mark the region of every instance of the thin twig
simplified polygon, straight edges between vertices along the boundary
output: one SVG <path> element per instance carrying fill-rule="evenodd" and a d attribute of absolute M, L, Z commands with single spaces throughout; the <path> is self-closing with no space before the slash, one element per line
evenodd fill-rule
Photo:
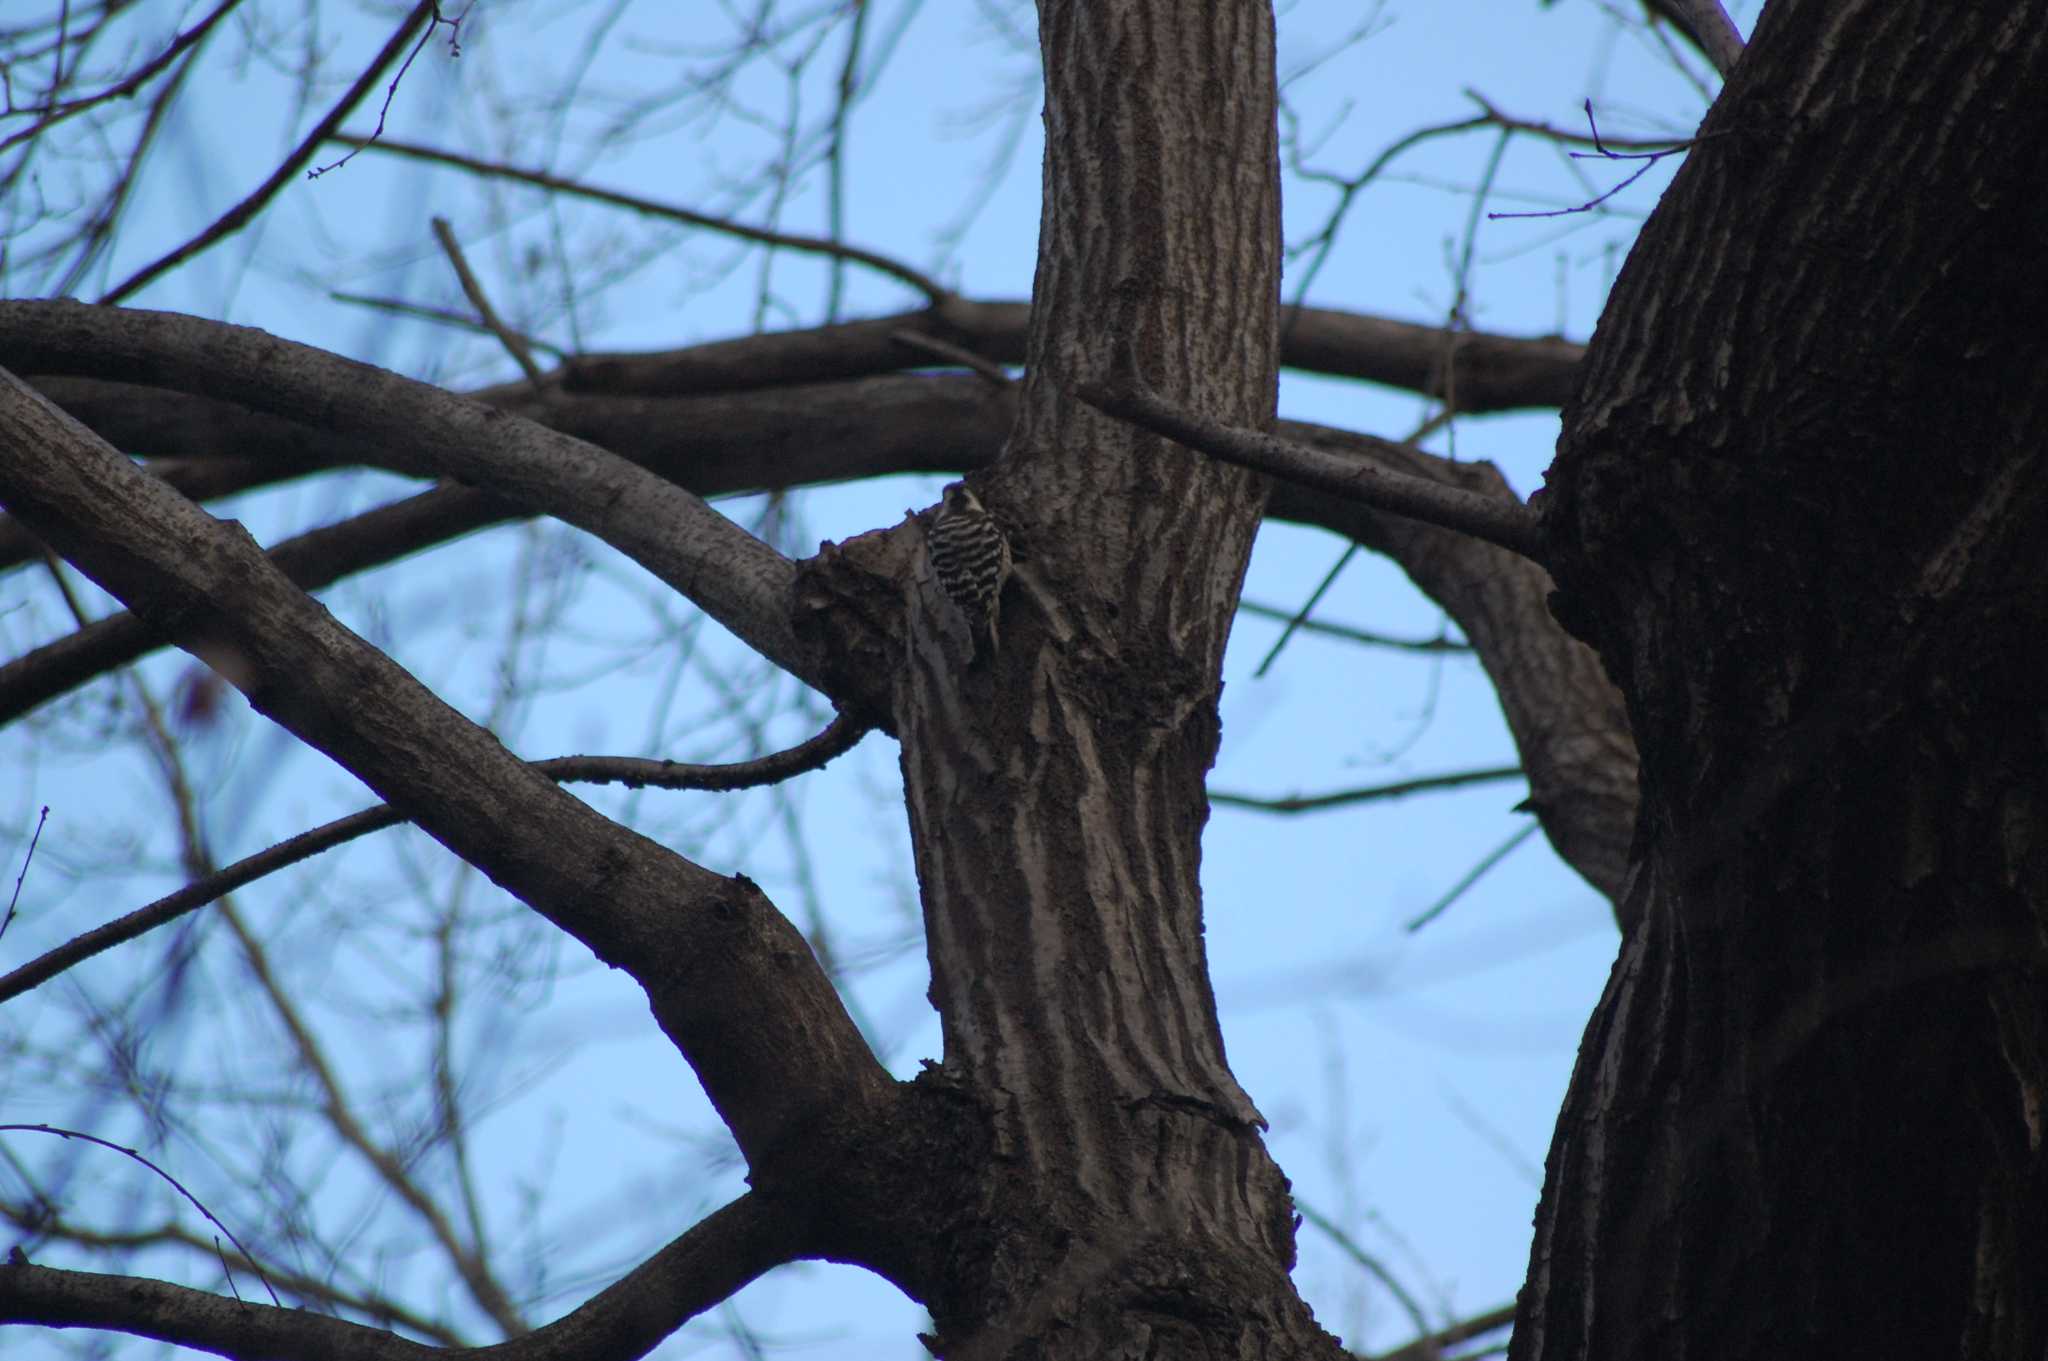
<path fill-rule="evenodd" d="M 901 281 L 925 295 L 935 306 L 944 303 L 952 293 L 924 273 L 886 256 L 840 242 L 769 230 L 585 184 L 541 171 L 520 169 L 391 139 L 376 140 L 348 134 L 330 133 L 329 140 L 358 147 L 461 168 L 476 174 L 515 180 L 542 188 L 696 226 L 774 247 L 813 253 L 859 263 Z"/>
<path fill-rule="evenodd" d="M 404 817 L 387 805 L 365 809 L 297 835 L 206 876 L 146 906 L 78 936 L 0 978 L 0 1004 L 13 999 L 87 959 L 140 936 L 253 881 L 353 839 L 404 822 Z M 538 770 L 564 782 L 622 783 L 682 790 L 733 790 L 781 781 L 822 765 L 853 747 L 869 729 L 865 724 L 840 713 L 817 735 L 790 749 L 753 760 L 721 765 L 703 765 L 625 757 L 572 756 L 534 762 Z"/>
<path fill-rule="evenodd" d="M 525 340 L 501 319 L 472 271 L 447 219 L 437 216 L 431 219 L 431 226 L 437 240 L 449 259 L 465 296 L 476 311 L 480 320 L 499 340 L 524 374 L 537 394 L 544 392 L 544 378 Z"/>
<path fill-rule="evenodd" d="M 1621 193 L 1641 178 L 1661 159 L 1688 151 L 1701 142 L 1723 134 L 1719 132 L 1706 134 L 1662 149 L 1644 152 L 1623 152 L 1615 150 L 1603 140 L 1597 126 L 1591 100 L 1586 99 L 1584 105 L 1594 152 L 1568 152 L 1573 159 L 1601 159 L 1611 161 L 1641 161 L 1640 165 L 1620 182 L 1590 200 L 1569 208 L 1537 211 L 1487 213 L 1488 220 L 1521 218 L 1536 219 L 1566 216 L 1587 212 Z"/>
<path fill-rule="evenodd" d="M 1482 769 L 1422 777 L 1382 785 L 1315 795 L 1303 795 L 1266 798 L 1211 790 L 1208 797 L 1212 804 L 1279 814 L 1292 814 L 1323 811 L 1364 802 L 1393 799 L 1427 791 L 1521 778 L 1526 774 L 1521 766 Z"/>
<path fill-rule="evenodd" d="M 1407 1314 L 1418 1334 L 1427 1333 L 1430 1329 L 1429 1322 L 1419 1303 L 1382 1262 L 1368 1252 L 1337 1224 L 1297 1197 L 1294 1205 L 1301 1218 L 1325 1234 L 1348 1256 L 1380 1281 Z"/>
<path fill-rule="evenodd" d="M 245 227 L 299 171 L 375 84 L 384 71 L 403 51 L 422 21 L 438 21 L 437 0 L 420 0 L 369 66 L 329 112 L 293 150 L 261 186 L 192 239 L 144 267 L 98 300 L 105 305 L 119 302 L 168 271 Z"/>
<path fill-rule="evenodd" d="M 43 1124 L 0 1124 L 0 1132 L 18 1131 L 47 1133 L 67 1139 L 76 1139 L 121 1153 L 153 1172 L 173 1188 L 232 1243 L 264 1285 L 274 1304 L 281 1306 L 281 1301 L 269 1280 L 248 1250 L 225 1224 L 176 1178 L 137 1150 L 82 1131 Z"/>
<path fill-rule="evenodd" d="M 1438 917 L 1490 870 L 1521 844 L 1540 830 L 1540 823 L 1533 819 L 1479 861 L 1432 905 L 1406 923 L 1404 928 L 1411 933 L 1419 930 Z"/>
<path fill-rule="evenodd" d="M 1374 1361 L 1438 1361 L 1444 1349 L 1511 1325 L 1514 1321 L 1515 1309 L 1514 1304 L 1508 1304 L 1415 1339 L 1395 1350 L 1378 1357 Z"/>
<path fill-rule="evenodd" d="M 1472 645 L 1441 637 L 1429 639 L 1398 638 L 1316 618 L 1307 618 L 1298 624 L 1299 631 L 1329 636 L 1365 645 L 1430 653 L 1453 653 L 1468 654 L 1473 651 Z M 1238 606 L 1241 611 L 1259 618 L 1282 622 L 1295 618 L 1296 612 L 1241 598 Z"/>
<path fill-rule="evenodd" d="M 434 29 L 445 23 L 453 30 L 448 45 L 450 58 L 455 59 L 461 56 L 460 39 L 461 18 L 450 20 L 440 15 L 437 3 L 435 7 L 434 21 L 413 48 L 387 87 L 384 100 L 380 107 L 377 122 L 368 139 L 372 144 L 382 137 L 390 110 L 404 76 L 425 46 Z M 358 146 L 333 163 L 315 167 L 307 173 L 307 179 L 315 179 L 344 166 L 363 149 Z"/>
<path fill-rule="evenodd" d="M 24 884 L 27 871 L 39 842 L 40 835 L 46 823 L 50 810 L 48 804 L 40 808 L 38 820 L 15 883 L 4 918 L 0 918 L 0 938 L 4 935 L 17 914 L 18 901 Z"/>

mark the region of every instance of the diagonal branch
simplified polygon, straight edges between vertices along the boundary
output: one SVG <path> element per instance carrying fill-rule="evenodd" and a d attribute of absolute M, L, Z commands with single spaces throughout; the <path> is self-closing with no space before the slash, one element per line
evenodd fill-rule
<path fill-rule="evenodd" d="M 294 836 L 207 875 L 143 907 L 68 940 L 0 978 L 0 1004 L 21 995 L 87 959 L 158 928 L 241 887 L 353 839 L 399 824 L 406 819 L 389 805 L 378 805 L 343 817 Z M 869 729 L 842 713 L 818 734 L 792 748 L 748 761 L 712 766 L 642 758 L 573 756 L 533 762 L 536 769 L 556 780 L 699 790 L 733 790 L 781 781 L 823 765 L 852 748 Z"/>
<path fill-rule="evenodd" d="M 582 528 L 616 547 L 692 600 L 766 658 L 811 683 L 796 646 L 787 601 L 795 570 L 786 558 L 675 484 L 583 441 L 413 380 L 253 330 L 176 314 L 90 307 L 66 302 L 0 302 L 0 367 L 129 379 L 145 374 L 157 385 L 219 397 L 383 445 L 392 467 L 491 487 L 494 493 Z"/>
<path fill-rule="evenodd" d="M 444 485 L 278 543 L 270 551 L 271 561 L 297 585 L 310 591 L 484 526 L 519 516 L 518 509 L 471 487 Z M 117 611 L 0 665 L 0 726 L 35 707 L 163 646 L 163 634 L 133 613 Z"/>
<path fill-rule="evenodd" d="M 1131 376 L 1112 384 L 1093 382 L 1081 384 L 1076 395 L 1094 407 L 1229 463 L 1255 469 L 1335 495 L 1476 537 L 1540 562 L 1544 544 L 1536 514 L 1518 501 L 1434 482 L 1365 462 L 1344 460 L 1318 449 L 1269 434 L 1233 427 L 1173 405 Z"/>
<path fill-rule="evenodd" d="M 444 1350 L 379 1329 L 303 1311 L 246 1303 L 156 1280 L 45 1268 L 20 1261 L 0 1264 L 0 1323 L 117 1330 L 207 1351 L 239 1361 L 630 1361 L 646 1354 L 689 1319 L 724 1300 L 769 1269 L 804 1256 L 807 1227 L 783 1207 L 750 1192 L 705 1218 L 623 1278 L 562 1318 L 516 1340 L 475 1348 Z"/>
<path fill-rule="evenodd" d="M 1656 0 L 1650 7 L 1653 14 L 1672 20 L 1706 55 L 1725 81 L 1744 51 L 1745 44 L 1736 26 L 1719 0 Z"/>
<path fill-rule="evenodd" d="M 891 1085 L 797 931 L 750 882 L 720 877 L 615 824 L 554 784 L 338 622 L 279 572 L 246 533 L 211 517 L 98 441 L 11 375 L 0 375 L 0 498 L 36 532 L 111 593 L 244 690 L 253 706 L 345 766 L 424 830 L 642 985 L 665 1032 L 688 1059 L 749 1160 L 802 1153 L 801 1136 L 820 1127 L 828 1112 L 842 1134 L 887 1094 Z M 409 403 L 428 445 L 459 445 L 462 425 L 415 398 Z M 382 374 L 354 365 L 371 390 L 350 395 L 374 401 Z"/>
<path fill-rule="evenodd" d="M 191 240 L 140 269 L 100 299 L 101 304 L 117 303 L 163 274 L 245 227 L 307 163 L 342 121 L 370 91 L 392 63 L 397 61 L 424 22 L 431 26 L 443 22 L 438 15 L 437 0 L 420 0 L 389 38 L 385 46 L 329 112 L 258 188 Z M 419 40 L 423 46 L 427 33 L 420 33 Z"/>

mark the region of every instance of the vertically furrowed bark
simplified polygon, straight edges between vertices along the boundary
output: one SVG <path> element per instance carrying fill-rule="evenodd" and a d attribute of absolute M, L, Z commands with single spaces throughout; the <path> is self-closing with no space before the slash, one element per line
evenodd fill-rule
<path fill-rule="evenodd" d="M 1590 1027 L 1556 1136 L 1512 1358 L 2040 1357 L 2048 1347 L 2048 707 L 2038 651 L 2048 624 L 2048 269 L 2048 4 L 1774 0 L 1679 178 L 1641 236 L 1589 351 L 1586 385 L 1567 415 L 1547 511 L 1563 615 L 1600 648 L 1629 701 L 1644 774 L 1637 888 L 1645 908 Z"/>
<path fill-rule="evenodd" d="M 1237 424 L 1271 423 L 1277 376 L 1278 189 L 1272 13 L 1265 0 L 1191 6 L 1172 0 L 1046 0 L 1042 7 L 1048 153 L 1033 322 L 1020 420 L 1002 462 L 977 484 L 984 501 L 1013 528 L 1019 574 L 1003 602 L 999 659 L 971 671 L 943 634 L 928 583 L 912 602 L 912 646 L 895 706 L 948 1073 L 986 1112 L 995 1149 L 985 1260 L 960 1260 L 930 1303 L 948 1341 L 971 1337 L 975 1354 L 1112 1355 L 1163 1348 L 1181 1355 L 1238 1354 L 1253 1336 L 1268 1356 L 1329 1350 L 1288 1280 L 1293 1236 L 1286 1182 L 1263 1149 L 1258 1114 L 1227 1068 L 1204 956 L 1198 870 L 1207 771 L 1217 750 L 1221 655 L 1265 496 L 1262 481 L 1101 417 L 1068 395 L 1073 383 L 1129 362 L 1156 388 Z"/>

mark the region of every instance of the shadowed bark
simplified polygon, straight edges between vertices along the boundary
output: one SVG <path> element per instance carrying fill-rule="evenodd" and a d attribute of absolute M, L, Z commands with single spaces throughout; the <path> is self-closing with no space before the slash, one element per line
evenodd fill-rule
<path fill-rule="evenodd" d="M 2048 622 L 2048 350 L 2040 233 L 2048 208 L 2048 6 L 1782 2 L 1770 6 L 1684 169 L 1638 241 L 1596 335 L 1546 498 L 1563 616 L 1598 646 L 1628 699 L 1644 775 L 1634 898 L 1639 915 L 1587 1035 L 1556 1136 L 1512 1358 L 1851 1356 L 2039 1357 L 2048 1334 L 2048 743 L 2038 643 Z"/>

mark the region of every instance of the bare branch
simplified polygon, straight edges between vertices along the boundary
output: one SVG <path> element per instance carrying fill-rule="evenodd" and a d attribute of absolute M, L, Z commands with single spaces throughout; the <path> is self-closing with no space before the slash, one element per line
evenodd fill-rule
<path fill-rule="evenodd" d="M 1450 888 L 1428 907 L 1405 923 L 1404 929 L 1412 934 L 1437 918 L 1518 846 L 1541 830 L 1541 824 L 1532 819 L 1477 862 Z"/>
<path fill-rule="evenodd" d="M 932 355 L 945 362 L 963 366 L 976 373 L 999 390 L 1012 386 L 1012 379 L 1002 368 L 970 350 L 907 328 L 893 333 L 891 338 L 907 348 Z"/>
<path fill-rule="evenodd" d="M 481 485 L 533 509 L 548 512 L 613 544 L 689 598 L 768 659 L 813 684 L 794 640 L 786 599 L 795 571 L 787 559 L 685 490 L 602 449 L 433 387 L 257 331 L 174 314 L 89 307 L 61 301 L 0 303 L 0 367 L 113 377 L 148 372 L 162 385 L 221 397 L 384 445 L 390 467 Z"/>
<path fill-rule="evenodd" d="M 297 835 L 221 869 L 143 907 L 75 937 L 0 978 L 0 1004 L 12 999 L 87 959 L 140 936 L 257 879 L 363 835 L 403 822 L 404 818 L 386 804 L 358 812 Z"/>
<path fill-rule="evenodd" d="M 1077 396 L 1097 408 L 1229 463 L 1262 471 L 1387 511 L 1474 536 L 1541 562 L 1543 544 L 1540 524 L 1532 510 L 1513 499 L 1491 497 L 1360 462 L 1347 462 L 1322 451 L 1264 433 L 1228 426 L 1173 405 L 1127 375 L 1118 385 L 1089 381 L 1077 387 Z"/>
<path fill-rule="evenodd" d="M 40 810 L 35 828 L 24 856 L 21 869 L 17 876 L 4 917 L 0 917 L 0 938 L 4 936 L 16 917 L 20 895 L 50 810 L 45 804 Z"/>
<path fill-rule="evenodd" d="M 1419 1337 L 1391 1352 L 1383 1354 L 1374 1361 L 1442 1361 L 1445 1349 L 1509 1326 L 1513 1323 L 1515 1311 L 1514 1304 L 1508 1304 Z"/>
<path fill-rule="evenodd" d="M 430 222 L 436 239 L 449 259 L 465 296 L 475 309 L 482 324 L 497 337 L 537 392 L 544 387 L 544 378 L 524 337 L 512 331 L 501 319 L 472 271 L 448 221 L 436 215 Z"/>
<path fill-rule="evenodd" d="M 60 1242 L 95 1251 L 131 1252 L 140 1248 L 174 1246 L 205 1257 L 210 1262 L 224 1260 L 228 1269 L 266 1277 L 280 1294 L 365 1316 L 385 1325 L 397 1325 L 451 1348 L 470 1345 L 462 1334 L 375 1291 L 353 1290 L 326 1280 L 280 1267 L 276 1262 L 260 1263 L 238 1251 L 224 1251 L 216 1238 L 203 1237 L 175 1219 L 151 1227 L 114 1231 L 97 1230 L 65 1221 L 40 1202 L 29 1205 L 0 1203 L 0 1215 L 15 1225 L 31 1229 L 38 1240 Z"/>
<path fill-rule="evenodd" d="M 256 190 L 193 238 L 135 273 L 99 300 L 102 304 L 118 303 L 158 277 L 248 225 L 311 158 L 338 125 L 370 91 L 392 63 L 398 59 L 423 23 L 438 22 L 437 0 L 420 0 L 374 59 L 332 109 Z"/>
<path fill-rule="evenodd" d="M 776 783 L 820 767 L 849 750 L 872 728 L 864 722 L 840 713 L 823 730 L 797 746 L 756 759 L 728 764 L 705 765 L 631 757 L 572 756 L 536 761 L 535 766 L 553 778 L 567 782 L 612 783 L 680 790 L 734 790 Z"/>
<path fill-rule="evenodd" d="M 220 1230 L 245 1258 L 249 1257 L 248 1250 L 227 1226 L 175 1177 L 158 1164 L 135 1149 L 82 1131 L 43 1124 L 0 1124 L 0 1132 L 31 1132 L 51 1134 L 64 1139 L 75 1139 L 117 1152 L 139 1164 L 168 1184 L 206 1220 Z M 264 1285 L 274 1303 L 279 1303 L 277 1293 L 260 1268 L 255 1268 L 255 1273 Z"/>
<path fill-rule="evenodd" d="M 1425 791 L 1460 787 L 1471 784 L 1525 778 L 1526 772 L 1519 766 L 1489 768 L 1422 777 L 1375 786 L 1316 795 L 1304 795 L 1264 798 L 1213 790 L 1208 794 L 1212 804 L 1279 814 L 1292 814 L 1323 811 L 1359 803 L 1394 799 Z"/>
<path fill-rule="evenodd" d="M 299 586 L 309 591 L 423 548 L 522 514 L 518 509 L 469 487 L 446 486 L 368 511 L 338 525 L 322 527 L 283 542 L 269 551 L 273 563 Z M 109 615 L 0 665 L 0 725 L 10 721 L 37 706 L 164 645 L 163 634 L 132 613 Z"/>
<path fill-rule="evenodd" d="M 661 1026 L 690 1062 L 747 1157 L 802 1156 L 803 1138 L 831 1110 L 837 1137 L 848 1137 L 892 1086 L 796 931 L 749 881 L 725 879 L 623 829 L 555 785 L 356 636 L 281 575 L 240 528 L 215 520 L 97 441 L 11 375 L 0 374 L 0 496 L 39 533 L 102 585 L 243 688 L 256 708 L 339 761 L 440 841 L 642 984 Z M 378 371 L 355 365 L 355 403 L 375 405 Z M 64 309 L 106 318 L 106 310 Z"/>
<path fill-rule="evenodd" d="M 128 97 L 161 72 L 184 52 L 201 41 L 242 0 L 223 0 L 210 14 L 174 38 L 158 55 L 139 65 L 120 80 L 90 94 L 61 102 L 46 109 L 33 125 L 0 140 L 0 154 L 38 136 L 60 121 L 110 100 Z"/>
<path fill-rule="evenodd" d="M 572 391 L 673 396 L 696 391 L 749 389 L 897 371 L 905 365 L 898 334 L 906 329 L 959 346 L 999 364 L 1022 364 L 1031 308 L 1025 301 L 952 298 L 923 311 L 816 328 L 741 337 L 664 353 L 592 355 L 573 360 L 563 384 Z M 1281 363 L 1286 367 L 1349 377 L 1433 396 L 1456 392 L 1462 413 L 1560 406 L 1571 396 L 1584 346 L 1561 338 L 1447 332 L 1441 327 L 1331 309 L 1292 306 L 1282 313 Z"/>
<path fill-rule="evenodd" d="M 389 804 L 365 809 L 299 834 L 208 875 L 126 915 L 79 935 L 0 978 L 0 1003 L 5 1003 L 89 958 L 142 935 L 247 884 L 358 837 L 407 821 Z M 620 783 L 680 790 L 734 790 L 778 782 L 821 766 L 855 746 L 869 728 L 842 713 L 817 735 L 792 748 L 750 761 L 704 765 L 641 758 L 574 756 L 535 761 L 534 768 L 563 782 Z"/>
<path fill-rule="evenodd" d="M 1427 653 L 1470 654 L 1473 650 L 1470 644 L 1443 638 L 1398 638 L 1320 619 L 1310 618 L 1301 621 L 1296 627 L 1302 632 L 1322 635 L 1364 645 Z M 1239 604 L 1240 611 L 1255 617 L 1283 623 L 1293 621 L 1298 613 L 1242 598 Z"/>
<path fill-rule="evenodd" d="M 1746 48 L 1739 31 L 1719 0 L 1655 0 L 1651 10 L 1675 21 L 1706 55 L 1725 81 Z"/>
<path fill-rule="evenodd" d="M 624 1277 L 561 1319 L 511 1341 L 476 1348 L 442 1349 L 405 1339 L 387 1331 L 308 1312 L 247 1303 L 155 1280 L 44 1268 L 19 1260 L 0 1264 L 0 1323 L 117 1330 L 208 1351 L 240 1361 L 628 1361 L 643 1356 L 688 1320 L 721 1302 L 766 1271 L 803 1255 L 806 1230 L 801 1221 L 750 1192 L 704 1219 Z"/>
<path fill-rule="evenodd" d="M 1530 783 L 1530 804 L 1561 857 L 1618 906 L 1626 883 L 1637 804 L 1637 758 L 1624 706 L 1596 653 L 1561 629 L 1547 607 L 1554 585 L 1548 573 L 1534 562 L 1471 536 L 1283 482 L 1273 487 L 1268 515 L 1318 525 L 1390 558 L 1455 621 L 1493 685 Z M 1418 449 L 1305 423 L 1280 421 L 1279 433 L 1344 460 L 1371 460 L 1408 474 L 1489 496 L 1512 497 L 1512 490 L 1496 468 L 1480 461 L 1451 462 Z"/>
<path fill-rule="evenodd" d="M 328 139 L 342 144 L 460 168 L 478 175 L 514 180 L 541 188 L 715 231 L 744 240 L 859 263 L 906 284 L 925 295 L 935 305 L 943 303 L 952 292 L 914 268 L 883 255 L 837 241 L 769 230 L 631 195 L 584 184 L 542 171 L 512 167 L 405 142 L 335 133 Z"/>
<path fill-rule="evenodd" d="M 1419 1334 L 1428 1330 L 1427 1318 L 1413 1295 L 1376 1256 L 1368 1252 L 1336 1222 L 1297 1198 L 1296 1210 L 1306 1222 L 1323 1233 L 1348 1256 L 1382 1284 L 1407 1314 Z"/>

